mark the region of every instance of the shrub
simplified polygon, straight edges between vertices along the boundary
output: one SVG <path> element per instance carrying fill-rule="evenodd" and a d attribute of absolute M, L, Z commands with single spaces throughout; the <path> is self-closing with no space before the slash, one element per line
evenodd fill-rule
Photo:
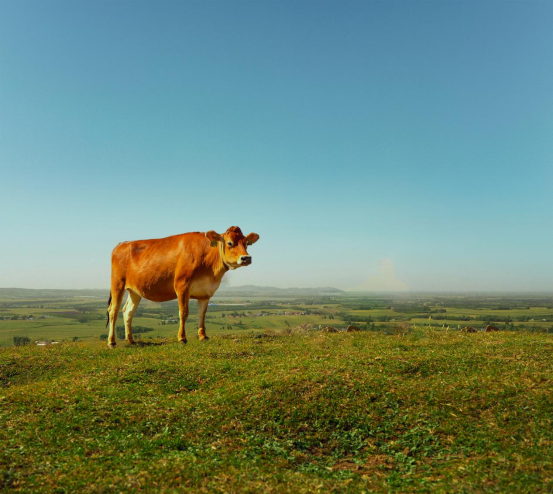
<path fill-rule="evenodd" d="M 149 332 L 153 331 L 153 329 L 151 328 L 139 326 L 132 326 L 132 331 L 133 335 L 137 335 L 137 334 Z M 115 330 L 116 336 L 117 338 L 121 339 L 125 339 L 126 335 L 125 334 L 125 330 L 124 326 L 116 326 Z"/>
<path fill-rule="evenodd" d="M 14 346 L 23 346 L 29 344 L 30 344 L 31 341 L 29 337 L 23 336 L 14 336 L 13 338 Z"/>

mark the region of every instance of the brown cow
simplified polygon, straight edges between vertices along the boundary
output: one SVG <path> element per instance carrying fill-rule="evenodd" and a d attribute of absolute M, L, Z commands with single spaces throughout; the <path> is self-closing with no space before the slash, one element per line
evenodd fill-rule
<path fill-rule="evenodd" d="M 199 329 L 198 333 L 201 340 L 207 340 L 204 323 L 209 300 L 218 288 L 225 273 L 230 269 L 234 269 L 251 264 L 251 257 L 247 252 L 247 245 L 252 245 L 259 239 L 259 235 L 251 232 L 246 238 L 238 227 L 231 227 L 221 235 L 212 230 L 205 233 L 195 232 L 177 235 L 159 239 L 125 242 L 118 244 L 113 251 L 112 258 L 111 291 L 108 303 L 107 322 L 110 326 L 108 340 L 108 345 L 113 348 L 116 344 L 115 335 L 115 324 L 125 290 L 130 293 L 123 309 L 126 338 L 129 343 L 134 343 L 131 328 L 132 318 L 142 297 L 155 302 L 161 302 L 178 299 L 180 322 L 177 340 L 186 344 L 185 324 L 189 311 L 189 298 L 198 299 Z"/>

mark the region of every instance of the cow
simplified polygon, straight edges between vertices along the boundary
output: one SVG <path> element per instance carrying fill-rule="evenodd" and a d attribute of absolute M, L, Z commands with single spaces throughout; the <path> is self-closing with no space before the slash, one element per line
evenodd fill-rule
<path fill-rule="evenodd" d="M 253 262 L 247 251 L 247 246 L 252 245 L 259 240 L 259 235 L 254 232 L 245 237 L 240 228 L 232 225 L 224 234 L 219 234 L 212 230 L 205 233 L 193 232 L 163 238 L 119 243 L 112 252 L 111 263 L 111 285 L 108 307 L 106 328 L 109 324 L 108 346 L 113 349 L 116 345 L 115 334 L 115 325 L 125 291 L 130 292 L 123 309 L 126 339 L 130 344 L 134 343 L 131 326 L 134 314 L 142 297 L 155 302 L 162 302 L 178 299 L 180 321 L 178 333 L 178 341 L 186 344 L 185 323 L 189 313 L 189 298 L 196 299 L 198 303 L 199 326 L 198 335 L 200 340 L 208 340 L 205 329 L 205 316 L 210 299 L 218 288 L 226 271 L 249 265 Z"/>

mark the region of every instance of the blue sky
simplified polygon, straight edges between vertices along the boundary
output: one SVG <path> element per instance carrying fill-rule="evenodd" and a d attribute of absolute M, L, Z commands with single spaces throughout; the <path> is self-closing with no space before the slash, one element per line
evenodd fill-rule
<path fill-rule="evenodd" d="M 230 274 L 230 284 L 357 287 L 376 274 L 381 259 L 391 259 L 397 278 L 414 290 L 553 290 L 553 3 L 545 1 L 300 2 L 282 1 L 186 2 L 150 1 L 0 1 L 0 286 L 40 288 L 108 288 L 110 251 L 119 241 L 160 237 L 188 231 L 224 230 L 233 224 L 262 237 L 251 249 L 253 265 Z"/>

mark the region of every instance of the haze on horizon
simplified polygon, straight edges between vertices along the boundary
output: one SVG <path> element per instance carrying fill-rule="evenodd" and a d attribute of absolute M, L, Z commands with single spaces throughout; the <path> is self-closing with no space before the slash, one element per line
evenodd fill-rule
<path fill-rule="evenodd" d="M 111 2 L 22 1 L 3 0 L 0 11 L 0 287 L 53 288 L 108 288 L 111 250 L 119 241 L 161 237 L 190 231 L 225 230 L 233 224 L 262 237 L 250 250 L 254 264 L 227 275 L 230 286 L 321 287 L 431 291 L 552 291 L 553 282 L 553 3 L 544 1 L 310 2 L 183 2 L 161 1 Z"/>

